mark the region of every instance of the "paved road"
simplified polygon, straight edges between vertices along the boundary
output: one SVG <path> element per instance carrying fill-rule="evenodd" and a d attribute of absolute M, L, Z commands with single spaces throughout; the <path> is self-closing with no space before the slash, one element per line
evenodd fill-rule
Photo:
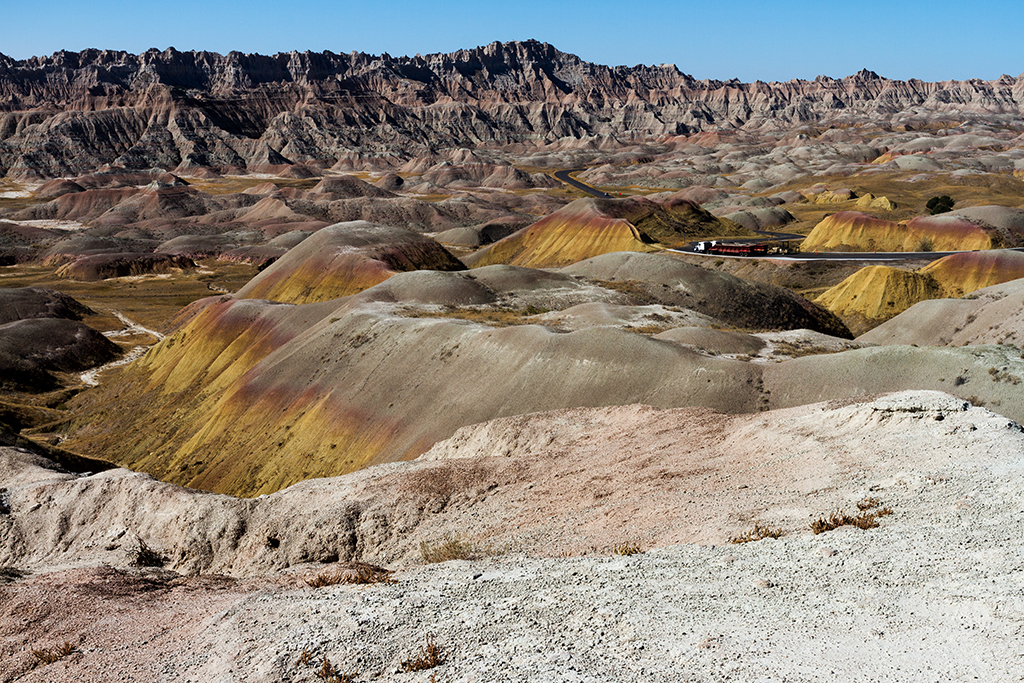
<path fill-rule="evenodd" d="M 757 255 L 753 256 L 730 254 L 717 254 L 705 252 L 696 252 L 691 244 L 679 249 L 669 249 L 668 251 L 706 256 L 718 258 L 745 258 L 799 261 L 878 261 L 935 260 L 958 252 L 888 252 L 884 253 L 862 252 L 795 253 L 786 255 Z M 742 240 L 727 240 L 731 242 L 739 242 Z"/>
<path fill-rule="evenodd" d="M 923 260 L 932 261 L 957 253 L 964 253 L 959 251 L 943 252 L 849 252 L 799 253 L 780 256 L 747 256 L 714 254 L 694 251 L 694 242 L 680 249 L 667 249 L 671 252 L 694 254 L 719 258 L 770 258 L 778 260 L 805 261 L 894 261 Z M 558 180 L 593 196 L 601 198 L 613 198 L 609 194 L 572 178 L 570 174 L 581 172 L 586 169 L 582 167 L 557 171 L 552 174 Z M 756 242 L 790 241 L 803 240 L 807 235 L 754 230 L 761 238 L 731 238 L 725 241 L 739 243 Z M 1018 248 L 1013 251 L 1024 251 L 1024 248 Z"/>
<path fill-rule="evenodd" d="M 586 168 L 576 168 L 572 169 L 562 170 L 553 173 L 553 176 L 560 181 L 596 197 L 603 198 L 611 198 L 611 195 L 588 185 L 571 177 L 570 174 L 583 171 Z"/>
<path fill-rule="evenodd" d="M 936 252 L 843 252 L 799 253 L 784 255 L 754 256 L 714 254 L 694 251 L 692 245 L 679 249 L 669 249 L 668 251 L 706 256 L 718 258 L 753 258 L 796 261 L 859 261 L 870 262 L 903 261 L 920 260 L 933 261 L 950 255 L 966 252 L 962 251 Z M 1014 248 L 1007 251 L 1020 251 L 1024 252 L 1024 248 Z"/>

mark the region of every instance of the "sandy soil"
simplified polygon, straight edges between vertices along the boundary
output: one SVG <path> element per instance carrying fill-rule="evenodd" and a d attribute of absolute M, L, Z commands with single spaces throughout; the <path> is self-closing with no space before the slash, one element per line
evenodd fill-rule
<path fill-rule="evenodd" d="M 112 554 L 104 564 L 84 549 L 129 514 L 114 508 L 73 510 L 86 505 L 88 480 L 106 481 L 108 498 L 127 500 L 111 486 L 145 486 L 164 503 L 155 513 L 162 528 L 173 528 L 184 514 L 144 476 L 57 475 L 37 458 L 5 449 L 0 531 L 9 564 L 31 573 L 0 589 L 0 681 L 315 681 L 324 658 L 357 680 L 420 681 L 873 681 L 1020 680 L 1024 674 L 1024 548 L 1018 533 L 1024 514 L 1024 434 L 1018 424 L 936 392 L 906 392 L 863 403 L 824 404 L 751 416 L 724 417 L 705 411 L 658 411 L 641 406 L 543 413 L 467 427 L 416 462 L 389 465 L 334 479 L 316 480 L 240 505 L 236 514 L 250 523 L 220 565 L 247 579 L 127 567 Z M 293 531 L 306 525 L 330 526 L 315 510 L 330 509 L 330 491 L 364 502 L 363 522 L 389 512 L 383 496 L 391 498 L 392 537 L 377 528 L 361 540 L 370 558 L 371 538 L 379 538 L 378 558 L 392 554 L 395 583 L 311 589 L 304 581 L 338 566 L 306 561 L 280 571 L 262 571 L 246 537 L 266 538 L 261 506 L 273 516 L 289 515 Z M 413 553 L 419 541 L 475 530 L 500 555 L 422 566 Z M 877 528 L 811 533 L 807 523 L 837 507 L 853 513 L 856 502 L 870 496 L 893 509 Z M 483 480 L 484 495 L 427 497 L 415 523 L 397 513 L 444 472 Z M 400 664 L 416 655 L 430 633 L 442 649 L 444 664 L 427 672 L 403 673 Z M 782 528 L 783 538 L 736 545 L 725 540 L 758 521 Z M 44 667 L 31 652 L 68 643 L 76 651 Z M 228 498 L 181 490 L 181 500 L 192 506 Z M 612 548 L 637 541 L 645 553 L 619 557 Z M 66 510 L 54 525 L 46 505 Z M 144 533 L 154 548 L 159 538 L 151 528 Z M 196 547 L 218 541 L 195 537 Z M 312 664 L 297 663 L 305 650 Z"/>

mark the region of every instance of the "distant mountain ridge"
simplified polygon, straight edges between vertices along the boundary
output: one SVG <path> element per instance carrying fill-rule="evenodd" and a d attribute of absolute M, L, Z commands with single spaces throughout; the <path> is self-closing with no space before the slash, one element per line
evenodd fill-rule
<path fill-rule="evenodd" d="M 615 67 L 592 64 L 543 42 L 504 42 L 452 53 L 409 57 L 299 52 L 272 55 L 148 50 L 141 54 L 93 49 L 16 61 L 0 54 L 0 173 L 21 178 L 54 177 L 86 172 L 109 164 L 131 168 L 159 167 L 184 171 L 198 167 L 260 169 L 294 163 L 333 164 L 343 158 L 405 158 L 443 148 L 523 144 L 535 146 L 566 139 L 611 138 L 627 141 L 729 129 L 784 131 L 802 125 L 845 125 L 871 120 L 887 126 L 928 117 L 952 120 L 982 119 L 1008 123 L 1024 114 L 1024 77 L 934 83 L 887 80 L 868 70 L 840 79 L 822 77 L 778 83 L 696 80 L 671 65 Z"/>

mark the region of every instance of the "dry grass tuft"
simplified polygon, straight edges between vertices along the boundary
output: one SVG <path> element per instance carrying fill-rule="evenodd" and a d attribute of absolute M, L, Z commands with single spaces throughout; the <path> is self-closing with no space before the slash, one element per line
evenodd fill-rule
<path fill-rule="evenodd" d="M 633 280 L 615 281 L 593 279 L 592 282 L 598 286 L 625 294 L 635 301 L 642 305 L 653 305 L 662 304 L 661 300 L 649 293 L 646 288 L 645 283 Z"/>
<path fill-rule="evenodd" d="M 77 651 L 77 647 L 69 641 L 66 641 L 61 645 L 50 648 L 32 649 L 31 651 L 38 661 L 45 665 L 53 663 L 60 660 Z"/>
<path fill-rule="evenodd" d="M 530 305 L 522 309 L 500 308 L 461 308 L 453 306 L 447 306 L 439 310 L 429 310 L 407 307 L 402 310 L 402 316 L 413 318 L 451 318 L 480 323 L 496 327 L 505 327 L 529 324 L 527 318 L 548 312 L 548 309 L 540 308 Z"/>
<path fill-rule="evenodd" d="M 643 551 L 639 543 L 634 543 L 626 542 L 614 547 L 613 550 L 616 555 L 625 556 L 630 556 L 642 553 Z"/>
<path fill-rule="evenodd" d="M 880 507 L 881 501 L 876 498 L 865 498 L 857 503 L 857 507 L 860 513 L 855 515 L 850 515 L 838 510 L 825 517 L 820 518 L 811 524 L 811 529 L 815 535 L 833 530 L 842 526 L 852 526 L 863 529 L 875 528 L 879 526 L 878 518 L 894 513 L 890 507 Z"/>
<path fill-rule="evenodd" d="M 328 683 L 352 683 L 358 675 L 358 672 L 346 673 L 341 673 L 329 660 L 326 656 L 324 656 L 320 669 L 314 672 L 317 677 Z"/>
<path fill-rule="evenodd" d="M 755 523 L 753 529 L 739 536 L 730 538 L 729 543 L 736 544 L 759 541 L 765 538 L 771 538 L 776 539 L 781 537 L 784 533 L 781 528 L 776 527 L 772 527 L 766 524 Z"/>
<path fill-rule="evenodd" d="M 474 560 L 489 556 L 500 554 L 501 550 L 496 549 L 489 544 L 484 544 L 464 540 L 457 534 L 446 534 L 441 540 L 432 542 L 428 541 L 421 541 L 420 548 L 422 558 L 426 564 L 443 562 L 451 560 Z"/>
<path fill-rule="evenodd" d="M 401 662 L 401 667 L 403 672 L 408 673 L 425 670 L 436 667 L 444 662 L 444 655 L 443 651 L 436 643 L 432 634 L 427 634 L 425 644 L 421 649 L 419 654 L 415 657 Z"/>
<path fill-rule="evenodd" d="M 815 355 L 821 355 L 839 353 L 845 349 L 833 349 L 822 346 L 819 346 L 803 341 L 792 342 L 782 341 L 773 342 L 774 352 L 778 355 L 783 355 L 797 358 Z"/>
<path fill-rule="evenodd" d="M 371 564 L 357 561 L 343 564 L 335 572 L 323 572 L 313 579 L 306 581 L 311 588 L 318 588 L 342 584 L 356 584 L 395 583 L 390 570 Z"/>
<path fill-rule="evenodd" d="M 673 325 L 660 325 L 653 324 L 649 325 L 628 326 L 623 328 L 623 330 L 643 335 L 654 335 L 659 334 L 673 328 Z"/>

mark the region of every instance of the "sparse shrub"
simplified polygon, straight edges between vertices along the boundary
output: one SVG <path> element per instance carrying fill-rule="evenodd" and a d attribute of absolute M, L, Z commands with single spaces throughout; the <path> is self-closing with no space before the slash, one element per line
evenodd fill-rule
<path fill-rule="evenodd" d="M 873 497 L 869 497 L 861 500 L 856 503 L 857 510 L 863 511 L 879 507 L 881 503 L 880 499 Z"/>
<path fill-rule="evenodd" d="M 32 649 L 31 651 L 38 661 L 45 665 L 53 663 L 62 659 L 75 652 L 77 648 L 71 641 L 66 641 L 61 645 L 50 648 Z"/>
<path fill-rule="evenodd" d="M 392 571 L 372 564 L 357 561 L 347 563 L 332 573 L 323 572 L 313 579 L 306 581 L 311 588 L 318 588 L 341 584 L 360 584 L 393 583 Z"/>
<path fill-rule="evenodd" d="M 755 523 L 753 529 L 739 536 L 730 538 L 729 542 L 733 544 L 737 544 L 758 541 L 767 538 L 777 539 L 783 535 L 782 529 L 777 527 L 772 527 L 766 524 Z"/>
<path fill-rule="evenodd" d="M 916 246 L 915 251 L 920 252 L 930 252 L 934 250 L 934 242 L 932 238 L 928 236 L 921 237 Z"/>
<path fill-rule="evenodd" d="M 799 341 L 795 342 L 781 341 L 771 342 L 776 355 L 784 355 L 796 358 L 814 355 L 819 355 L 839 353 L 845 349 L 840 348 L 832 349 L 822 346 L 815 345 L 808 342 Z"/>
<path fill-rule="evenodd" d="M 139 567 L 161 567 L 167 562 L 167 558 L 160 552 L 151 548 L 140 538 L 137 547 L 133 548 L 129 551 L 129 562 L 130 566 Z"/>
<path fill-rule="evenodd" d="M 420 546 L 421 555 L 424 562 L 429 564 L 454 560 L 473 560 L 501 553 L 491 546 L 464 540 L 457 534 L 447 534 L 439 541 L 421 541 Z"/>
<path fill-rule="evenodd" d="M 644 335 L 651 335 L 658 334 L 672 328 L 670 325 L 639 325 L 637 326 L 628 326 L 623 328 L 624 330 Z"/>
<path fill-rule="evenodd" d="M 625 542 L 614 547 L 613 550 L 616 555 L 625 556 L 630 556 L 642 553 L 643 551 L 639 543 L 635 543 Z"/>
<path fill-rule="evenodd" d="M 408 673 L 425 670 L 436 667 L 444 662 L 444 655 L 443 651 L 437 644 L 432 634 L 427 634 L 425 645 L 421 648 L 420 652 L 417 656 L 401 662 L 401 667 L 403 672 Z"/>
<path fill-rule="evenodd" d="M 842 526 L 853 526 L 863 529 L 875 528 L 879 526 L 878 518 L 892 514 L 892 509 L 888 507 L 880 507 L 881 501 L 876 498 L 866 498 L 856 504 L 860 514 L 851 515 L 838 510 L 825 517 L 820 518 L 811 524 L 811 529 L 815 535 L 833 530 Z"/>
<path fill-rule="evenodd" d="M 304 649 L 303 651 L 296 661 L 296 666 L 303 665 L 308 665 L 312 664 L 312 657 L 308 650 Z"/>
<path fill-rule="evenodd" d="M 988 372 L 995 382 L 1004 382 L 1015 385 L 1019 384 L 1021 382 L 1021 378 L 1010 373 L 1006 369 L 1001 370 L 995 367 L 990 367 Z"/>

